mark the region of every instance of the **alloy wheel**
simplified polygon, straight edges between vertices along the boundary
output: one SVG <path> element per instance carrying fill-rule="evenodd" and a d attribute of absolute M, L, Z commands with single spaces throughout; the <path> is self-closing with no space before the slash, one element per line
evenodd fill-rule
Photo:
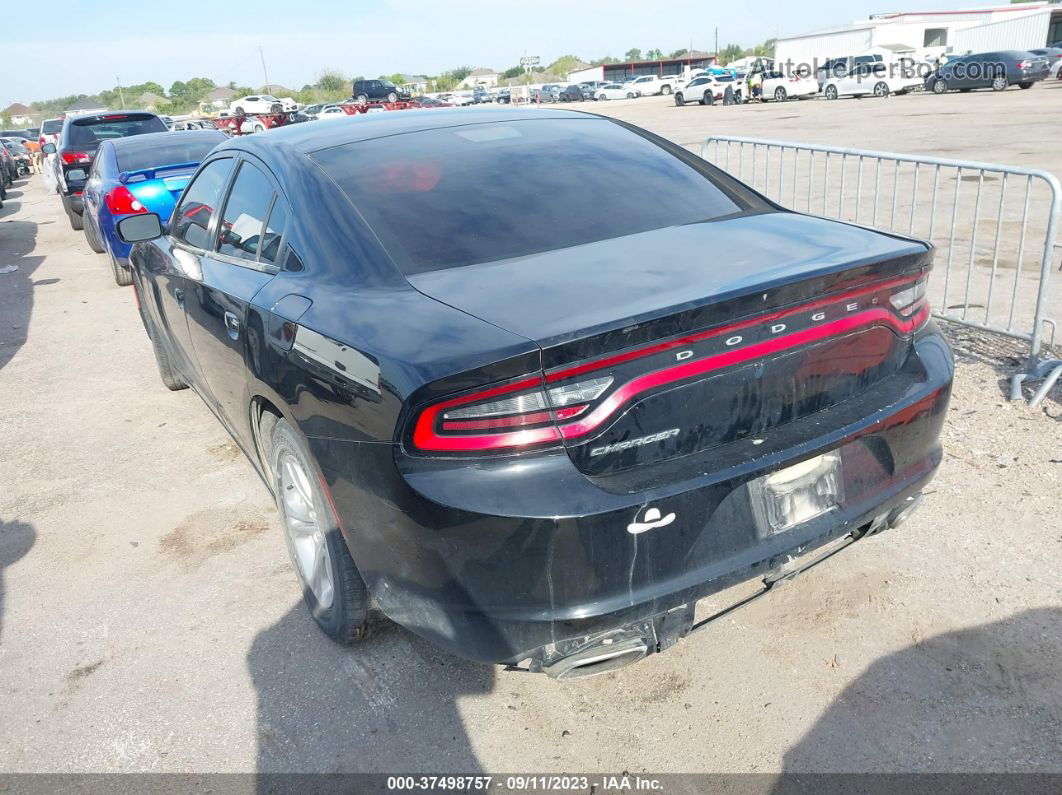
<path fill-rule="evenodd" d="M 328 610 L 334 601 L 335 588 L 333 580 L 333 568 L 326 538 L 326 530 L 321 524 L 314 501 L 309 476 L 299 459 L 288 450 L 282 448 L 278 453 L 274 466 L 289 548 L 303 583 L 313 594 L 320 609 Z"/>

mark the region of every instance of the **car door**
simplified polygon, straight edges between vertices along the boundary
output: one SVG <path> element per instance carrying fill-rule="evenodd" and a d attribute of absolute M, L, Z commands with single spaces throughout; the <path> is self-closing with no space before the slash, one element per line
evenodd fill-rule
<path fill-rule="evenodd" d="M 250 397 L 248 393 L 248 336 L 259 332 L 249 314 L 250 301 L 278 270 L 276 262 L 290 213 L 287 203 L 269 171 L 261 162 L 249 155 L 244 155 L 239 163 L 212 238 L 213 246 L 201 256 L 202 274 L 186 305 L 189 331 L 200 367 L 214 399 L 218 414 L 234 433 L 250 444 L 246 419 Z"/>
<path fill-rule="evenodd" d="M 87 178 L 83 192 L 83 222 L 89 224 L 97 234 L 97 238 L 102 244 L 103 242 L 98 221 L 100 206 L 104 200 L 103 173 L 107 170 L 105 166 L 109 158 L 113 157 L 112 149 L 105 141 L 98 149 L 88 170 Z"/>
<path fill-rule="evenodd" d="M 233 169 L 234 158 L 227 156 L 210 160 L 197 173 L 184 192 L 172 215 L 166 235 L 144 251 L 139 270 L 152 283 L 147 286 L 152 298 L 147 303 L 156 307 L 156 320 L 170 346 L 178 370 L 207 397 L 208 391 L 192 345 L 186 318 L 186 305 L 194 294 L 194 288 L 201 280 L 201 255 L 209 248 L 214 217 Z"/>

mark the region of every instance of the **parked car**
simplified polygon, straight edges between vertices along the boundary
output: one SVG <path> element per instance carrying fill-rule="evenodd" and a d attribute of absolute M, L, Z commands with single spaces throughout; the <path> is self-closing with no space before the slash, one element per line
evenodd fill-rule
<path fill-rule="evenodd" d="M 302 111 L 306 115 L 311 118 L 316 118 L 319 113 L 330 103 L 317 103 L 306 106 Z"/>
<path fill-rule="evenodd" d="M 14 178 L 12 175 L 14 171 L 13 159 L 6 147 L 0 146 L 0 207 L 2 207 L 2 202 L 7 199 L 7 189 L 13 184 Z"/>
<path fill-rule="evenodd" d="M 57 119 L 48 119 L 43 121 L 38 138 L 38 142 L 42 147 L 48 143 L 58 145 L 59 136 L 62 130 L 63 124 L 63 119 L 55 118 Z"/>
<path fill-rule="evenodd" d="M 723 99 L 727 86 L 732 87 L 736 93 L 740 90 L 740 84 L 728 75 L 703 74 L 692 79 L 674 94 L 674 101 L 676 105 L 681 107 L 690 102 L 696 102 L 701 105 L 712 104 Z"/>
<path fill-rule="evenodd" d="M 817 96 L 819 89 L 819 84 L 816 79 L 807 75 L 795 74 L 788 75 L 776 70 L 770 70 L 763 73 L 762 95 L 763 100 L 785 101 L 792 99 L 807 99 Z"/>
<path fill-rule="evenodd" d="M 49 143 L 42 147 L 42 153 L 59 155 L 53 161 L 55 182 L 71 227 L 76 231 L 82 231 L 82 193 L 92 159 L 102 141 L 121 137 L 167 131 L 166 126 L 156 114 L 145 111 L 108 111 L 100 114 L 68 116 L 64 119 L 58 145 Z"/>
<path fill-rule="evenodd" d="M 905 94 L 921 87 L 924 81 L 917 71 L 899 63 L 888 64 L 880 62 L 859 65 L 842 77 L 830 77 L 823 86 L 823 92 L 826 99 L 833 100 L 843 96 L 861 97 L 871 95 L 879 97 L 886 97 L 892 94 Z"/>
<path fill-rule="evenodd" d="M 330 104 L 324 106 L 319 113 L 316 114 L 315 119 L 321 120 L 345 118 L 348 114 L 337 104 Z"/>
<path fill-rule="evenodd" d="M 0 138 L 14 138 L 26 140 L 32 140 L 33 136 L 28 130 L 2 130 L 0 133 Z"/>
<path fill-rule="evenodd" d="M 0 145 L 7 149 L 11 157 L 9 166 L 11 173 L 11 179 L 13 180 L 30 173 L 31 167 L 31 158 L 29 150 L 20 142 L 28 139 L 16 138 L 0 138 Z"/>
<path fill-rule="evenodd" d="M 582 89 L 576 85 L 569 85 L 558 92 L 558 100 L 561 102 L 581 102 L 584 98 Z"/>
<path fill-rule="evenodd" d="M 561 86 L 554 84 L 545 84 L 540 87 L 539 92 L 542 102 L 548 102 L 552 103 L 560 101 Z"/>
<path fill-rule="evenodd" d="M 511 104 L 512 99 L 511 94 L 511 88 L 504 88 L 499 90 L 495 99 L 495 102 L 499 104 Z"/>
<path fill-rule="evenodd" d="M 432 108 L 455 107 L 452 103 L 442 101 L 436 98 L 424 96 L 416 99 L 415 103 L 421 107 L 428 108 Z"/>
<path fill-rule="evenodd" d="M 115 224 L 129 215 L 153 213 L 168 221 L 177 199 L 202 160 L 214 147 L 229 139 L 221 130 L 205 130 L 162 132 L 102 141 L 93 160 L 83 192 L 84 233 L 91 250 L 107 255 L 116 284 L 123 287 L 132 284 L 128 258 L 130 246 L 115 234 Z"/>
<path fill-rule="evenodd" d="M 616 99 L 634 99 L 637 95 L 635 91 L 623 85 L 615 83 L 606 84 L 596 89 L 596 99 L 600 101 Z"/>
<path fill-rule="evenodd" d="M 1035 56 L 1045 57 L 1048 61 L 1048 76 L 1057 79 L 1062 79 L 1062 47 L 1050 47 L 1046 48 L 1038 48 L 1028 51 Z"/>
<path fill-rule="evenodd" d="M 164 383 L 173 390 L 192 384 L 221 420 L 274 493 L 287 543 L 311 615 L 327 635 L 347 644 L 371 632 L 370 607 L 459 656 L 568 678 L 611 670 L 673 645 L 692 628 L 696 601 L 746 579 L 791 577 L 815 561 L 797 556 L 833 552 L 906 519 L 939 464 L 953 368 L 949 347 L 931 319 L 924 292 L 933 249 L 919 240 L 785 210 L 687 150 L 616 120 L 561 111 L 488 109 L 438 114 L 379 113 L 348 125 L 283 127 L 268 135 L 229 139 L 210 154 L 182 195 L 166 231 L 155 214 L 120 220 L 118 234 L 131 243 L 134 290 Z M 490 233 L 454 235 L 470 217 Z M 559 167 L 541 168 L 542 151 Z"/>
<path fill-rule="evenodd" d="M 1036 82 L 1044 79 L 1050 74 L 1048 58 L 1023 51 L 1010 50 L 969 55 L 950 60 L 925 79 L 925 89 L 941 95 L 951 90 L 968 91 L 981 88 L 991 88 L 997 92 L 1015 84 L 1024 89 L 1028 89 Z"/>
<path fill-rule="evenodd" d="M 298 111 L 298 104 L 291 98 L 279 99 L 268 94 L 247 96 L 231 101 L 229 108 L 230 115 L 237 116 L 267 114 L 292 113 Z"/>
<path fill-rule="evenodd" d="M 578 87 L 581 93 L 582 99 L 585 101 L 591 101 L 595 99 L 593 86 L 586 84 L 579 84 Z"/>
<path fill-rule="evenodd" d="M 371 80 L 357 80 L 353 82 L 352 97 L 358 102 L 363 104 L 370 101 L 381 101 L 394 102 L 411 100 L 411 94 L 401 91 L 395 84 L 387 80 L 373 79 Z"/>
<path fill-rule="evenodd" d="M 473 89 L 472 96 L 473 104 L 480 104 L 492 101 L 491 92 L 488 88 L 481 86 L 477 86 Z"/>
<path fill-rule="evenodd" d="M 642 75 L 624 83 L 627 88 L 634 91 L 639 96 L 662 95 L 670 95 L 675 90 L 678 76 Z"/>
<path fill-rule="evenodd" d="M 868 54 L 870 55 L 848 56 L 828 59 L 824 64 L 817 69 L 815 77 L 821 87 L 830 79 L 844 77 L 857 66 L 879 62 L 884 62 L 884 57 L 880 54 Z"/>

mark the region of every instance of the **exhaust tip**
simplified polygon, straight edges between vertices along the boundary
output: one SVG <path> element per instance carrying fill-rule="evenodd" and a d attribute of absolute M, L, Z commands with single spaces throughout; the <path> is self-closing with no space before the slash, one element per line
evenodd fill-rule
<path fill-rule="evenodd" d="M 543 672 L 557 680 L 582 678 L 607 673 L 637 662 L 648 654 L 648 645 L 643 638 L 633 638 L 624 641 L 599 644 L 563 658 L 543 668 Z"/>
<path fill-rule="evenodd" d="M 923 492 L 920 492 L 907 498 L 906 503 L 893 509 L 889 514 L 887 521 L 889 528 L 896 528 L 903 524 L 914 512 L 921 504 L 924 498 Z"/>

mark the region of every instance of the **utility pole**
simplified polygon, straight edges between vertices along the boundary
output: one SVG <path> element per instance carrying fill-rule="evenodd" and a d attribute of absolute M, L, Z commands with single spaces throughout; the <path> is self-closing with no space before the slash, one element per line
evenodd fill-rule
<path fill-rule="evenodd" d="M 260 46 L 259 48 L 260 56 L 265 82 L 265 87 L 266 93 L 271 93 L 271 87 L 269 83 L 264 56 L 263 48 Z"/>
<path fill-rule="evenodd" d="M 716 57 L 716 62 L 718 65 L 719 59 L 719 48 L 718 31 L 718 27 L 715 27 L 715 36 L 714 53 Z"/>
<path fill-rule="evenodd" d="M 121 87 L 120 82 L 120 77 L 116 76 L 117 87 L 119 91 L 122 107 L 123 110 L 126 109 L 124 98 L 124 94 Z"/>

